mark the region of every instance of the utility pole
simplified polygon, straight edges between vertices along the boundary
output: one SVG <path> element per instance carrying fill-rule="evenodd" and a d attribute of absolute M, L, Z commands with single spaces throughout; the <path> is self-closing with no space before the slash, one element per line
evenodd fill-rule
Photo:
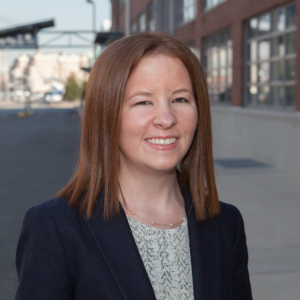
<path fill-rule="evenodd" d="M 131 0 L 125 0 L 125 6 L 126 4 L 125 11 L 125 36 L 129 36 L 131 32 Z"/>
<path fill-rule="evenodd" d="M 96 37 L 96 30 L 97 32 L 96 25 L 96 6 L 95 1 L 91 0 L 87 0 L 87 2 L 93 5 L 93 16 L 92 20 L 93 24 L 92 23 L 94 35 L 94 41 Z M 94 62 L 96 59 L 95 46 L 93 43 L 93 58 Z"/>

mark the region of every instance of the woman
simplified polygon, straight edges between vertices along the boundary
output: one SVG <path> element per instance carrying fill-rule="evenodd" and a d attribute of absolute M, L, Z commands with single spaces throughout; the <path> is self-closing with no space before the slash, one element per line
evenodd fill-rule
<path fill-rule="evenodd" d="M 248 257 L 242 217 L 235 207 L 218 201 L 214 175 L 209 98 L 204 73 L 198 60 L 188 48 L 176 38 L 164 33 L 141 33 L 115 41 L 98 58 L 92 70 L 86 92 L 85 108 L 82 127 L 80 156 L 77 171 L 58 197 L 30 209 L 25 217 L 17 251 L 17 267 L 20 283 L 15 299 L 114 299 L 177 299 L 201 299 L 205 300 L 228 299 L 252 299 L 247 265 Z"/>

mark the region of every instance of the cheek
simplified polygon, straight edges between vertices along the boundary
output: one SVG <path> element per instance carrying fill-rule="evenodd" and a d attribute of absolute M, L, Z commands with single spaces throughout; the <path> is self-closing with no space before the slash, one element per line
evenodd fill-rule
<path fill-rule="evenodd" d="M 122 114 L 121 118 L 120 131 L 120 144 L 137 142 L 141 140 L 142 140 L 143 136 L 148 124 L 147 117 L 145 114 L 139 114 L 132 112 L 127 112 Z"/>
<path fill-rule="evenodd" d="M 192 139 L 195 133 L 197 127 L 198 121 L 198 115 L 197 108 L 191 107 L 190 106 L 187 110 L 180 114 L 180 118 L 183 129 L 188 136 L 188 137 Z"/>

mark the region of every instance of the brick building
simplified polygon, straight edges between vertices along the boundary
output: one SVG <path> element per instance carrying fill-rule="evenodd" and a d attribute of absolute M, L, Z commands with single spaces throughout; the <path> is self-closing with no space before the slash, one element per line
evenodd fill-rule
<path fill-rule="evenodd" d="M 206 71 L 215 128 L 221 142 L 248 155 L 267 162 L 295 168 L 300 172 L 300 157 L 294 161 L 287 156 L 295 158 L 295 147 L 300 148 L 300 89 L 295 89 L 300 80 L 300 73 L 296 66 L 300 66 L 300 56 L 296 56 L 300 51 L 300 0 L 160 0 L 130 0 L 130 24 L 131 32 L 162 30 L 178 36 L 200 59 Z M 124 31 L 126 19 L 126 0 L 112 0 L 112 31 Z M 280 139 L 278 133 L 283 133 Z"/>

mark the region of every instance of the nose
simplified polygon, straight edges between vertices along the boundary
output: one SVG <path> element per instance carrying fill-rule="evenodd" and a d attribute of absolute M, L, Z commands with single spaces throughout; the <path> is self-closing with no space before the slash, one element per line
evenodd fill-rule
<path fill-rule="evenodd" d="M 165 104 L 164 105 L 160 105 L 157 109 L 155 113 L 155 117 L 153 121 L 153 124 L 157 127 L 161 129 L 168 129 L 177 124 L 177 119 L 172 109 L 169 105 Z"/>

